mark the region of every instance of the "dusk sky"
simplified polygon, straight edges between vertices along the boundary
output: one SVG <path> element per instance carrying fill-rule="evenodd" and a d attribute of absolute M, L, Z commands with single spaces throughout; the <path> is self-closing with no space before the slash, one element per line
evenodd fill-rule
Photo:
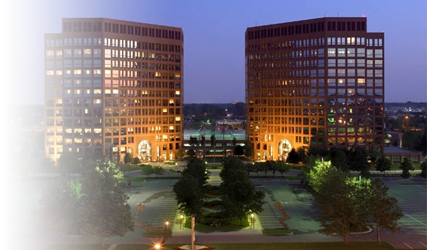
<path fill-rule="evenodd" d="M 427 102 L 427 79 L 426 75 L 427 47 L 426 39 L 427 25 L 427 0 L 397 1 L 393 0 L 321 1 L 308 0 L 288 1 L 221 1 L 161 1 L 127 0 L 118 1 L 106 0 L 85 1 L 81 0 L 65 1 L 43 0 L 39 1 L 21 0 L 3 1 L 1 17 L 3 33 L 11 38 L 3 42 L 7 47 L 3 47 L 7 60 L 2 60 L 5 84 L 9 86 L 7 102 L 15 104 L 44 104 L 44 33 L 61 33 L 62 17 L 100 17 L 179 27 L 184 31 L 184 103 L 228 103 L 235 100 L 245 101 L 244 33 L 247 27 L 257 26 L 325 17 L 361 17 L 365 15 L 368 21 L 368 32 L 385 32 L 385 102 Z"/>

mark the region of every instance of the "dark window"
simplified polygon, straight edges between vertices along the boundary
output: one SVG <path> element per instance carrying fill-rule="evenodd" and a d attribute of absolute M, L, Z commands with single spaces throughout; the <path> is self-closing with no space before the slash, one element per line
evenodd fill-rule
<path fill-rule="evenodd" d="M 338 22 L 337 25 L 337 30 L 340 31 L 341 31 L 341 22 Z"/>
<path fill-rule="evenodd" d="M 351 31 L 355 31 L 356 30 L 355 27 L 355 22 L 352 22 L 352 27 Z"/>
<path fill-rule="evenodd" d="M 328 22 L 327 25 L 327 30 L 330 31 L 331 31 L 332 27 L 332 26 L 331 22 Z"/>
<path fill-rule="evenodd" d="M 336 31 L 336 22 L 332 22 L 332 31 Z"/>

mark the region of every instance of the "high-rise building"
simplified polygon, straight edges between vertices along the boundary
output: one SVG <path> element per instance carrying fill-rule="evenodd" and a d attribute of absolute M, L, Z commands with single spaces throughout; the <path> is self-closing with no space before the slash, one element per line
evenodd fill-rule
<path fill-rule="evenodd" d="M 63 18 L 62 23 L 62 33 L 52 34 L 45 34 L 45 154 L 55 160 L 65 151 L 89 153 L 102 153 L 115 159 L 119 154 L 122 162 L 126 152 L 145 161 L 174 159 L 182 144 L 183 72 L 183 33 L 181 28 L 163 26 L 101 18 Z"/>
<path fill-rule="evenodd" d="M 247 124 L 247 134 L 249 142 L 254 144 L 255 159 L 265 160 L 284 159 L 292 148 L 296 149 L 301 147 L 316 146 L 328 148 L 333 147 L 351 148 L 357 146 L 363 147 L 370 151 L 377 149 L 383 150 L 384 124 L 384 32 L 367 32 L 367 18 L 326 17 L 315 19 L 247 28 L 245 35 Z"/>

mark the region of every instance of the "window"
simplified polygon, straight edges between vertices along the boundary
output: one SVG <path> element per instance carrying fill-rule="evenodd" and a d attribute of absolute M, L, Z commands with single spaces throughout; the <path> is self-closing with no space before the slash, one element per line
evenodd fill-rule
<path fill-rule="evenodd" d="M 91 57 L 91 49 L 83 49 L 83 53 L 84 57 Z"/>
<path fill-rule="evenodd" d="M 365 48 L 357 48 L 357 57 L 365 57 Z"/>
<path fill-rule="evenodd" d="M 63 52 L 62 50 L 56 50 L 56 58 L 62 58 Z"/>
<path fill-rule="evenodd" d="M 46 50 L 46 58 L 53 58 L 54 56 L 55 55 L 54 50 Z"/>
<path fill-rule="evenodd" d="M 345 67 L 346 66 L 345 63 L 346 60 L 344 59 L 338 59 L 338 65 L 336 66 L 341 67 Z"/>
<path fill-rule="evenodd" d="M 81 57 L 82 53 L 81 49 L 74 49 L 74 57 Z"/>
<path fill-rule="evenodd" d="M 93 57 L 101 57 L 101 49 L 93 49 Z"/>
<path fill-rule="evenodd" d="M 83 63 L 84 66 L 82 67 L 88 68 L 92 67 L 92 60 L 84 60 L 84 65 Z"/>
<path fill-rule="evenodd" d="M 383 57 L 382 50 L 383 49 L 375 49 L 375 57 L 378 58 L 382 58 Z"/>
<path fill-rule="evenodd" d="M 338 57 L 345 57 L 345 48 L 338 48 Z"/>
<path fill-rule="evenodd" d="M 353 48 L 348 48 L 347 51 L 347 56 L 350 57 L 355 57 L 355 49 Z"/>
<path fill-rule="evenodd" d="M 46 65 L 45 63 L 46 67 L 47 68 L 53 68 L 54 66 L 54 62 L 52 61 L 46 61 Z"/>
<path fill-rule="evenodd" d="M 335 57 L 336 53 L 336 52 L 335 48 L 328 48 L 328 57 Z"/>
<path fill-rule="evenodd" d="M 365 59 L 357 59 L 357 67 L 365 67 Z"/>

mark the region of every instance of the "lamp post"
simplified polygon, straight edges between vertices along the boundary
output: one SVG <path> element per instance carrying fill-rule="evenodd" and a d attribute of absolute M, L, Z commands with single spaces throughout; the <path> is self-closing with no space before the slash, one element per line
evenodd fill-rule
<path fill-rule="evenodd" d="M 254 215 L 252 212 L 251 217 L 251 225 L 253 229 L 254 227 Z"/>
<path fill-rule="evenodd" d="M 180 230 L 182 230 L 182 228 L 184 216 L 181 214 L 180 217 L 181 222 L 180 220 L 181 223 L 180 224 Z"/>
<path fill-rule="evenodd" d="M 165 224 L 164 229 L 164 231 L 162 243 L 164 243 L 166 235 L 166 231 L 169 225 L 169 221 L 167 219 L 164 224 Z"/>

